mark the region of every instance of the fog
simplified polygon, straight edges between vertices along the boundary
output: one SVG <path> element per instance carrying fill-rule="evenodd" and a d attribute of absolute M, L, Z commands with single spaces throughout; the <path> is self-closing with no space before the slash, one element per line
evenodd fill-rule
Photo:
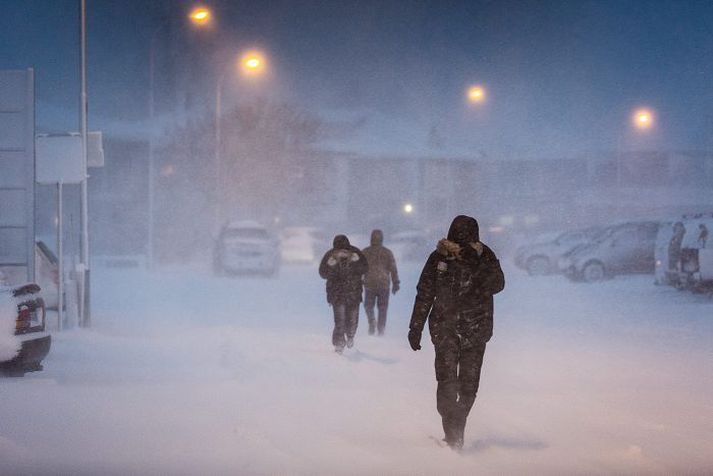
<path fill-rule="evenodd" d="M 81 255 L 80 185 L 63 185 L 63 239 L 68 308 L 60 330 L 56 283 L 40 271 L 52 344 L 41 371 L 0 379 L 0 474 L 708 474 L 713 472 L 713 319 L 708 230 L 713 224 L 713 8 L 701 2 L 386 2 L 206 1 L 207 21 L 190 18 L 197 6 L 188 1 L 87 1 L 89 130 L 103 132 L 104 165 L 88 168 L 91 326 L 78 325 L 76 278 Z M 487 345 L 479 390 L 460 452 L 445 447 L 436 401 L 433 346 L 425 330 L 420 352 L 412 352 L 406 337 L 421 269 L 457 214 L 478 219 L 481 240 L 495 252 L 505 274 L 506 288 L 494 297 L 494 335 Z M 37 135 L 78 131 L 78 1 L 8 1 L 0 25 L 0 70 L 35 69 L 35 126 Z M 346 234 L 359 249 L 368 246 L 372 229 L 381 229 L 398 265 L 402 289 L 392 296 L 384 336 L 370 335 L 363 305 L 353 347 L 338 355 L 332 342 L 333 317 L 317 267 L 337 234 Z M 57 255 L 57 185 L 35 184 L 35 239 Z M 0 360 L 15 354 L 19 345 L 7 303 L 0 300 Z M 616 252 L 622 230 L 635 230 L 638 254 L 629 262 Z M 681 222 L 686 234 L 674 258 L 676 223 Z M 22 284 L 0 260 L 6 285 Z M 11 168 L 0 159 L 0 177 Z"/>

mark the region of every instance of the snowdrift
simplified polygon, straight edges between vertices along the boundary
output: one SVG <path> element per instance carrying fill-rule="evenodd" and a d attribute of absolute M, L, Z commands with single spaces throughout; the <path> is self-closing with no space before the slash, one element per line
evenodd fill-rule
<path fill-rule="evenodd" d="M 4 289 L 0 288 L 0 362 L 10 360 L 15 357 L 20 349 L 21 343 L 19 339 L 14 335 L 17 315 L 17 304 L 9 289 Z"/>

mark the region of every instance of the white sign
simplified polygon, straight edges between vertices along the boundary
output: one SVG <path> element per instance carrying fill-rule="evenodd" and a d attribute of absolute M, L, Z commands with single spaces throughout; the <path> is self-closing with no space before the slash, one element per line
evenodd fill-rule
<path fill-rule="evenodd" d="M 65 184 L 80 184 L 86 174 L 82 174 L 81 153 L 81 139 L 79 133 L 68 133 L 53 135 L 48 134 L 36 136 L 36 168 L 37 182 L 43 184 L 55 184 L 61 182 Z M 101 131 L 88 132 L 87 139 L 87 167 L 104 167 L 103 135 Z"/>
<path fill-rule="evenodd" d="M 86 176 L 86 172 L 82 170 L 82 147 L 80 135 L 43 135 L 36 138 L 35 152 L 36 156 L 36 182 L 43 184 L 54 184 L 58 183 L 71 184 L 77 184 L 82 182 Z"/>

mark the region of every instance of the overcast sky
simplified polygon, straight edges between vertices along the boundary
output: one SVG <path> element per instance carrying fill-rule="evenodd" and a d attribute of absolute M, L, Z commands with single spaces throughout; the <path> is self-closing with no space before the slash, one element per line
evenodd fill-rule
<path fill-rule="evenodd" d="M 392 154 L 402 146 L 407 153 L 425 146 L 429 129 L 436 126 L 443 137 L 446 149 L 504 151 L 533 155 L 563 155 L 618 146 L 697 149 L 710 148 L 713 129 L 713 2 L 661 1 L 484 1 L 480 2 L 358 1 L 223 1 L 213 2 L 218 23 L 205 48 L 228 50 L 258 45 L 267 53 L 271 66 L 272 85 L 259 94 L 296 103 L 332 118 L 363 119 L 363 131 L 351 148 L 381 148 Z M 49 130 L 76 127 L 78 0 L 5 0 L 0 25 L 0 68 L 36 67 L 38 80 L 38 123 Z M 107 119 L 135 122 L 146 116 L 147 43 L 157 21 L 143 1 L 89 0 L 89 64 L 91 120 L 111 128 Z M 645 137 L 633 133 L 628 123 L 631 111 L 642 104 L 656 110 L 657 129 Z M 464 101 L 464 91 L 473 82 L 486 86 L 488 102 L 475 109 Z M 163 2 L 177 19 L 183 19 L 190 2 Z M 386 137 L 367 143 L 379 131 Z"/>

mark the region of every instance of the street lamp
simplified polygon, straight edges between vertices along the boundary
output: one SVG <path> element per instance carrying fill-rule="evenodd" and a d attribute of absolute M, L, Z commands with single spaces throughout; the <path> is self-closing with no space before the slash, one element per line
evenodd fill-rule
<path fill-rule="evenodd" d="M 264 59 L 261 54 L 254 52 L 250 52 L 243 57 L 241 62 L 244 73 L 257 73 L 261 72 L 264 67 Z"/>
<path fill-rule="evenodd" d="M 634 110 L 631 116 L 631 122 L 634 128 L 642 133 L 647 132 L 653 128 L 655 123 L 655 114 L 651 109 L 643 107 Z M 617 187 L 620 189 L 622 185 L 622 174 L 623 170 L 622 157 L 622 148 L 620 143 L 617 153 L 616 169 L 617 177 Z M 621 142 L 621 137 L 619 141 Z"/>
<path fill-rule="evenodd" d="M 212 18 L 212 14 L 210 10 L 204 7 L 196 7 L 191 11 L 189 15 L 189 19 L 195 24 L 199 26 L 206 25 L 211 22 Z"/>
<path fill-rule="evenodd" d="M 409 215 L 413 213 L 414 209 L 413 205 L 410 203 L 406 203 L 405 205 L 404 203 L 403 209 L 404 213 L 409 214 Z"/>
<path fill-rule="evenodd" d="M 148 243 L 147 256 L 147 264 L 150 270 L 153 266 L 154 256 L 154 225 L 155 193 L 154 186 L 155 164 L 154 152 L 155 118 L 155 76 L 156 42 L 158 33 L 166 24 L 161 24 L 151 33 L 149 48 L 149 96 L 148 100 L 149 106 L 148 181 L 147 228 L 147 239 Z M 190 12 L 189 17 L 190 21 L 195 25 L 199 27 L 205 27 L 212 21 L 212 12 L 208 9 L 204 7 L 196 7 Z"/>
<path fill-rule="evenodd" d="M 474 85 L 468 88 L 467 94 L 467 98 L 470 103 L 476 104 L 481 103 L 485 101 L 486 94 L 485 90 L 482 86 L 478 85 Z"/>
<path fill-rule="evenodd" d="M 641 108 L 634 112 L 632 120 L 635 127 L 640 130 L 648 130 L 652 128 L 654 124 L 654 115 L 652 111 L 645 108 Z"/>
<path fill-rule="evenodd" d="M 227 74 L 230 70 L 229 66 L 219 75 L 216 86 L 214 114 L 214 139 L 215 141 L 214 154 L 216 186 L 215 185 L 217 199 L 215 208 L 216 216 L 216 225 L 221 227 L 222 213 L 221 201 L 223 186 L 223 167 L 221 153 L 222 131 L 221 117 L 222 113 L 222 104 L 223 88 Z M 244 76 L 256 77 L 265 70 L 266 62 L 264 55 L 255 51 L 249 51 L 240 57 L 236 65 L 241 71 Z"/>

